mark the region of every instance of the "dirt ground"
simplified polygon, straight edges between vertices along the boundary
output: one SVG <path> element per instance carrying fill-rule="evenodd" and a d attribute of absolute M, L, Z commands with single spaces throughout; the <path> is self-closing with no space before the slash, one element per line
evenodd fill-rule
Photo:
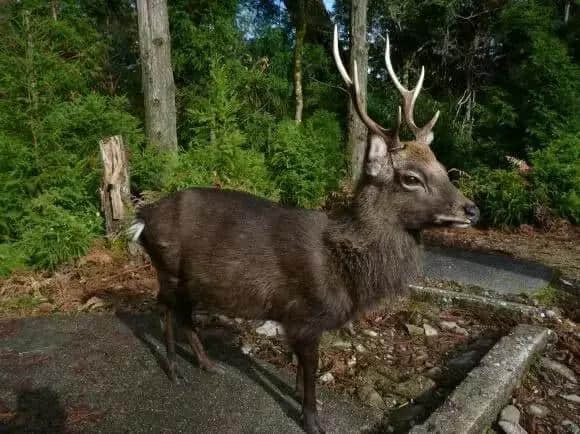
<path fill-rule="evenodd" d="M 497 340 L 516 324 L 513 318 L 499 316 L 491 312 L 449 306 L 441 308 L 431 304 L 409 300 L 403 300 L 395 305 L 377 309 L 353 322 L 353 326 L 325 335 L 322 344 L 319 370 L 320 382 L 337 389 L 385 412 L 385 430 L 392 432 L 405 432 L 411 424 L 419 422 L 438 406 Z M 155 271 L 146 260 L 129 260 L 124 252 L 109 249 L 100 243 L 75 264 L 63 267 L 54 272 L 22 272 L 0 281 L 0 318 L 45 315 L 56 312 L 73 313 L 87 311 L 149 311 L 154 309 L 157 286 Z M 467 231 L 458 236 L 444 233 L 427 234 L 428 241 L 449 245 L 497 251 L 561 266 L 567 275 L 577 276 L 580 268 L 578 234 L 576 229 L 561 236 L 553 234 L 545 237 L 535 234 L 530 236 L 517 232 L 508 235 L 493 231 Z M 534 365 L 512 398 L 522 412 L 521 424 L 530 433 L 565 433 L 560 423 L 566 419 L 580 425 L 580 405 L 565 399 L 561 395 L 578 394 L 578 387 L 562 377 Z M 201 323 L 235 328 L 242 351 L 253 357 L 268 361 L 284 369 L 295 370 L 295 366 L 282 336 L 267 337 L 255 331 L 262 323 L 230 319 L 220 316 L 199 314 L 196 319 Z M 558 340 L 548 351 L 546 355 L 571 369 L 580 379 L 580 332 L 576 324 L 569 320 L 549 324 L 558 334 Z M 571 302 L 578 304 L 578 297 L 571 301 L 568 295 L 564 298 L 552 296 L 540 301 L 555 305 L 565 313 Z M 530 404 L 540 404 L 548 407 L 548 415 L 541 418 L 532 415 L 528 408 Z M 566 306 L 556 305 L 564 299 Z"/>

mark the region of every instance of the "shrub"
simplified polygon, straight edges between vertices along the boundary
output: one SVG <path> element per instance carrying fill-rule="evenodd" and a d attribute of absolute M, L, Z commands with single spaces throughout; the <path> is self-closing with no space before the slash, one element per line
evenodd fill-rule
<path fill-rule="evenodd" d="M 533 176 L 533 183 L 537 195 L 547 201 L 549 207 L 558 215 L 576 222 L 580 222 L 580 136 L 576 134 L 564 134 L 552 142 L 544 149 L 532 154 Z"/>
<path fill-rule="evenodd" d="M 292 121 L 282 121 L 276 131 L 269 155 L 269 164 L 275 176 L 276 183 L 280 190 L 281 202 L 306 207 L 313 207 L 320 206 L 325 200 L 328 193 L 338 188 L 338 183 L 344 172 L 344 157 L 342 149 L 342 136 L 340 126 L 334 114 L 320 110 L 300 125 Z"/>
<path fill-rule="evenodd" d="M 22 250 L 17 244 L 11 243 L 4 243 L 0 245 L 0 276 L 8 276 L 14 271 L 25 268 L 27 259 L 25 254 Z"/>
<path fill-rule="evenodd" d="M 38 268 L 47 268 L 51 269 L 62 263 L 66 262 L 87 252 L 102 223 L 95 209 L 93 216 L 87 213 L 82 215 L 75 215 L 59 206 L 55 205 L 46 197 L 42 197 L 33 201 L 32 208 L 33 213 L 27 220 L 19 245 L 28 258 L 28 263 Z"/>
<path fill-rule="evenodd" d="M 468 177 L 463 177 L 460 183 L 460 187 L 466 195 L 474 200 L 481 210 L 482 222 L 494 226 L 500 225 L 513 226 L 532 221 L 535 203 L 535 199 L 531 196 L 528 184 L 518 171 L 498 169 L 496 170 L 480 169 Z"/>
<path fill-rule="evenodd" d="M 278 196 L 277 189 L 265 164 L 264 155 L 260 152 L 239 147 L 239 142 L 244 137 L 238 134 L 224 135 L 222 143 L 206 145 L 194 148 L 180 155 L 178 166 L 166 187 L 168 191 L 175 191 L 196 186 L 205 186 L 216 185 L 222 187 L 245 191 L 275 200 Z"/>

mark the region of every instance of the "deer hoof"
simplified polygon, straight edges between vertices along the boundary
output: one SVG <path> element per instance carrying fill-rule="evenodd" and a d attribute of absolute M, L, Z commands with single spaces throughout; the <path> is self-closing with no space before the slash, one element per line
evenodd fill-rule
<path fill-rule="evenodd" d="M 217 362 L 207 360 L 207 361 L 201 363 L 201 368 L 206 371 L 215 374 L 223 375 L 227 372 L 226 371 L 224 366 Z"/>
<path fill-rule="evenodd" d="M 325 434 L 325 431 L 319 419 L 317 414 L 308 416 L 304 414 L 303 425 L 304 430 L 308 434 Z"/>

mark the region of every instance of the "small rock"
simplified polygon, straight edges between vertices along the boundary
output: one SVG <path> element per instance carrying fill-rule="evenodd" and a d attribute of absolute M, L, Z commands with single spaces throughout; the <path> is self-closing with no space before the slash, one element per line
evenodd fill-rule
<path fill-rule="evenodd" d="M 537 404 L 529 404 L 528 409 L 529 413 L 537 417 L 542 418 L 543 418 L 549 414 L 549 410 L 546 406 Z"/>
<path fill-rule="evenodd" d="M 338 339 L 333 342 L 332 342 L 331 346 L 335 348 L 344 349 L 349 349 L 352 347 L 352 343 L 350 342 L 339 339 Z"/>
<path fill-rule="evenodd" d="M 423 316 L 420 312 L 416 311 L 413 311 L 409 317 L 409 323 L 416 325 L 422 325 L 423 321 Z"/>
<path fill-rule="evenodd" d="M 376 338 L 378 335 L 378 333 L 372 330 L 368 329 L 362 331 L 363 334 L 369 337 Z"/>
<path fill-rule="evenodd" d="M 520 426 L 520 425 L 505 421 L 500 421 L 498 424 L 504 432 L 506 434 L 527 434 L 527 431 Z"/>
<path fill-rule="evenodd" d="M 566 420 L 562 421 L 561 426 L 565 428 L 567 433 L 570 434 L 580 434 L 580 427 L 578 427 L 578 425 L 573 422 L 569 420 Z"/>
<path fill-rule="evenodd" d="M 327 372 L 325 373 L 319 377 L 319 380 L 323 383 L 327 384 L 334 383 L 334 377 L 331 372 Z"/>
<path fill-rule="evenodd" d="M 357 394 L 360 400 L 365 404 L 371 407 L 381 409 L 385 409 L 385 403 L 380 395 L 372 386 L 368 385 L 362 385 L 357 390 Z"/>
<path fill-rule="evenodd" d="M 356 351 L 362 353 L 364 353 L 368 350 L 361 344 L 359 343 L 355 345 L 355 349 Z"/>
<path fill-rule="evenodd" d="M 406 327 L 409 334 L 409 335 L 414 336 L 419 336 L 424 334 L 424 332 L 423 328 L 416 326 L 412 324 L 405 324 L 405 328 Z"/>
<path fill-rule="evenodd" d="M 39 312 L 46 313 L 52 312 L 53 311 L 55 307 L 53 304 L 46 302 L 42 303 L 38 306 L 38 308 Z"/>
<path fill-rule="evenodd" d="M 244 344 L 241 348 L 242 353 L 246 355 L 250 354 L 252 352 L 253 348 L 252 346 L 248 344 Z"/>
<path fill-rule="evenodd" d="M 579 396 L 575 394 L 569 394 L 565 395 L 560 395 L 562 398 L 575 403 L 580 404 L 580 396 Z"/>
<path fill-rule="evenodd" d="M 230 325 L 232 322 L 232 320 L 228 317 L 222 314 L 218 314 L 214 316 L 216 322 L 223 325 Z"/>
<path fill-rule="evenodd" d="M 357 361 L 356 357 L 357 356 L 353 355 L 349 358 L 348 358 L 346 363 L 348 368 L 354 367 L 356 365 Z"/>
<path fill-rule="evenodd" d="M 424 375 L 432 379 L 438 378 L 441 374 L 442 373 L 442 369 L 439 367 L 432 367 L 425 372 Z"/>
<path fill-rule="evenodd" d="M 562 364 L 546 357 L 541 357 L 541 363 L 542 367 L 553 371 L 564 377 L 572 383 L 577 384 L 577 380 L 575 375 L 573 371 L 569 368 Z"/>
<path fill-rule="evenodd" d="M 99 308 L 103 307 L 106 305 L 105 301 L 98 297 L 94 296 L 93 297 L 86 301 L 85 304 L 80 307 L 79 310 L 86 311 L 91 310 L 95 310 Z"/>
<path fill-rule="evenodd" d="M 428 324 L 424 324 L 423 326 L 424 332 L 427 337 L 433 337 L 438 335 L 438 331 L 432 326 Z"/>
<path fill-rule="evenodd" d="M 520 412 L 518 408 L 513 405 L 509 405 L 505 407 L 501 411 L 499 420 L 509 422 L 517 425 L 519 423 L 520 417 Z"/>
<path fill-rule="evenodd" d="M 356 334 L 356 330 L 355 332 L 354 326 L 352 321 L 348 321 L 343 327 L 349 334 L 351 336 L 355 336 Z"/>
<path fill-rule="evenodd" d="M 436 384 L 433 380 L 425 376 L 420 375 L 413 377 L 406 381 L 398 384 L 394 387 L 394 392 L 399 395 L 409 399 L 415 399 L 424 394 L 435 388 Z"/>
<path fill-rule="evenodd" d="M 457 328 L 458 326 L 456 322 L 446 321 L 441 321 L 439 324 L 442 329 L 445 330 L 453 330 Z"/>
<path fill-rule="evenodd" d="M 464 328 L 457 326 L 454 330 L 455 333 L 461 334 L 465 336 L 468 336 L 469 334 L 469 332 Z"/>
<path fill-rule="evenodd" d="M 274 321 L 269 320 L 264 322 L 264 324 L 256 329 L 256 333 L 271 337 L 278 335 L 284 335 L 284 330 L 281 324 Z"/>

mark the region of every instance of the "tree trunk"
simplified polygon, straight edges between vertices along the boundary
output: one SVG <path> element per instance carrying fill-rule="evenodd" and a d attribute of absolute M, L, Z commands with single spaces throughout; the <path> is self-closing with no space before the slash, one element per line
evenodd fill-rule
<path fill-rule="evenodd" d="M 175 87 L 172 69 L 168 12 L 166 0 L 137 0 L 140 51 L 145 112 L 145 119 L 146 135 L 149 143 L 171 153 L 177 153 L 176 115 L 175 100 Z"/>
<path fill-rule="evenodd" d="M 114 236 L 122 228 L 126 214 L 126 210 L 131 207 L 130 194 L 130 181 L 127 157 L 121 136 L 113 136 L 102 140 L 99 142 L 103 167 L 103 177 L 100 190 L 102 208 L 105 219 L 106 233 L 108 237 Z"/>
<path fill-rule="evenodd" d="M 23 14 L 23 19 L 25 31 L 27 35 L 27 42 L 26 53 L 27 87 L 29 110 L 29 117 L 30 129 L 34 146 L 37 147 L 37 127 L 38 105 L 38 94 L 36 86 L 36 80 L 34 64 L 34 39 L 30 23 L 30 11 L 25 10 Z"/>
<path fill-rule="evenodd" d="M 58 2 L 57 0 L 53 0 L 52 2 L 51 0 L 51 8 L 53 21 L 57 21 L 58 19 L 58 13 L 59 7 Z"/>
<path fill-rule="evenodd" d="M 303 79 L 302 70 L 302 64 L 306 31 L 305 6 L 305 0 L 299 0 L 298 9 L 295 22 L 296 32 L 296 40 L 294 52 L 293 76 L 294 82 L 295 106 L 295 115 L 294 119 L 298 123 L 302 122 L 303 106 L 303 90 L 302 83 Z"/>
<path fill-rule="evenodd" d="M 570 10 L 571 6 L 571 0 L 568 0 L 566 3 L 565 7 L 564 22 L 566 24 L 568 23 L 569 19 Z"/>
<path fill-rule="evenodd" d="M 366 107 L 368 58 L 368 48 L 366 40 L 367 0 L 352 0 L 351 6 L 350 25 L 350 70 L 352 75 L 354 70 L 353 65 L 356 60 L 360 85 L 362 105 Z M 349 98 L 348 107 L 347 147 L 350 158 L 350 173 L 352 185 L 356 185 L 361 175 L 366 150 L 367 138 L 367 129 L 357 115 L 353 102 Z"/>

